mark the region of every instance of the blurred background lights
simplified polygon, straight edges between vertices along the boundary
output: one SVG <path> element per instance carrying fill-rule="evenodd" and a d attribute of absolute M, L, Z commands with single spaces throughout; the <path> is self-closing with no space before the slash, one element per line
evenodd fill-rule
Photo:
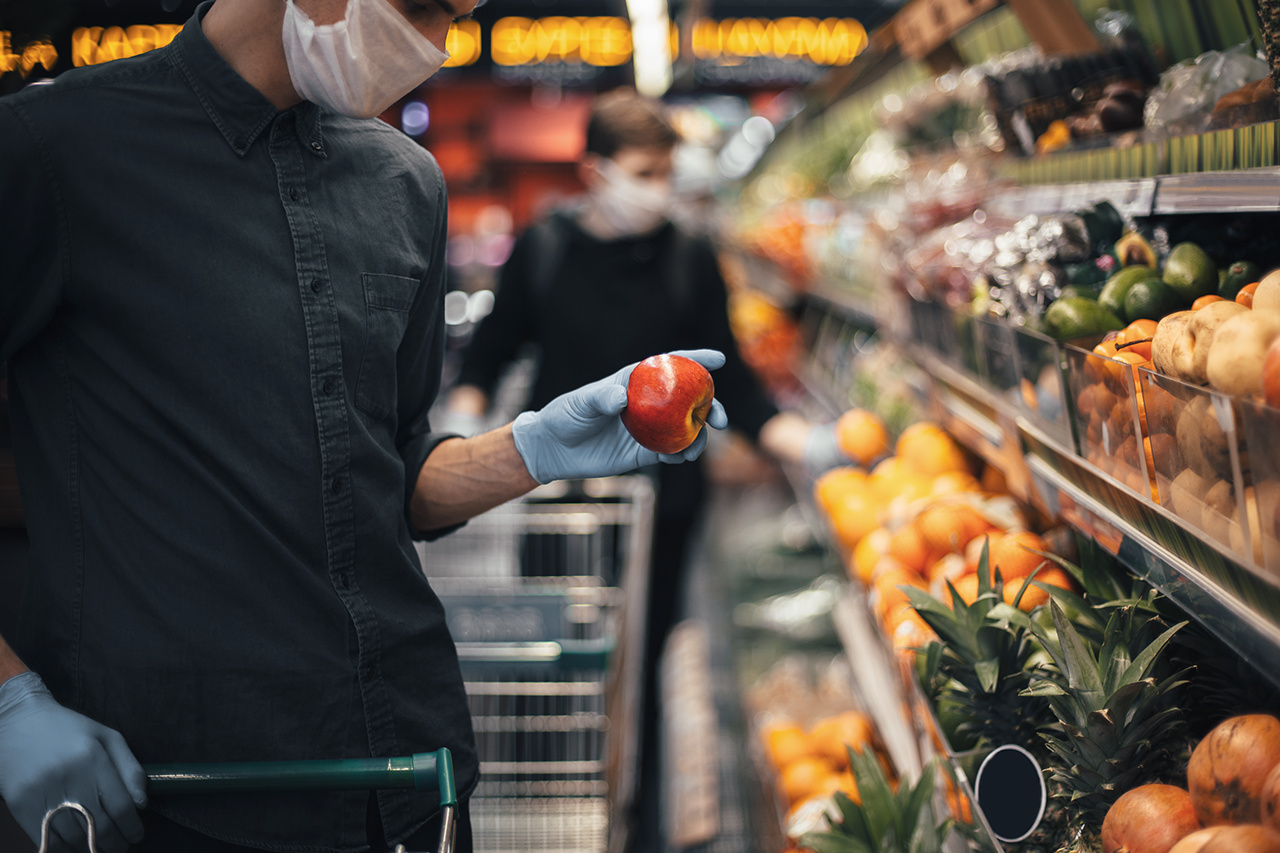
<path fill-rule="evenodd" d="M 412 137 L 419 137 L 428 129 L 430 122 L 430 113 L 426 104 L 420 101 L 410 101 L 403 106 L 401 117 L 401 125 L 403 132 Z"/>

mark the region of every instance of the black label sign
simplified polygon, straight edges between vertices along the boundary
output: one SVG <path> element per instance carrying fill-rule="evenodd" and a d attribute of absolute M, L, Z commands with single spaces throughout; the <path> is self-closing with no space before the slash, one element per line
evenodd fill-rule
<path fill-rule="evenodd" d="M 974 787 L 976 800 L 994 835 L 999 841 L 1016 842 L 1025 839 L 1035 830 L 1042 818 L 1046 807 L 1046 788 L 1041 767 L 1036 760 L 1027 750 L 1015 745 L 1006 745 L 993 750 L 982 763 L 978 771 Z"/>

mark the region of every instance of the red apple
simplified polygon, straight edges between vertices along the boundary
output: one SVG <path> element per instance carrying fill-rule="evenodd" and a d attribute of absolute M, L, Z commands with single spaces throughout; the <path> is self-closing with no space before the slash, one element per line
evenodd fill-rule
<path fill-rule="evenodd" d="M 1265 402 L 1269 405 L 1275 407 L 1280 407 L 1280 339 L 1276 339 L 1268 349 L 1264 358 L 1262 377 Z"/>
<path fill-rule="evenodd" d="M 661 453 L 678 453 L 692 444 L 705 423 L 714 395 L 714 383 L 708 370 L 696 361 L 680 356 L 664 354 L 650 357 L 639 363 L 631 373 L 627 388 L 627 406 L 621 411 L 621 419 L 630 434 L 645 448 Z"/>

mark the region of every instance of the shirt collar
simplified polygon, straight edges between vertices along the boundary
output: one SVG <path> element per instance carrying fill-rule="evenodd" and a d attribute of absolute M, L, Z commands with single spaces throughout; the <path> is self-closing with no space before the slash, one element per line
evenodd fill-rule
<path fill-rule="evenodd" d="M 173 41 L 175 61 L 212 121 L 238 156 L 244 156 L 257 138 L 280 113 L 267 99 L 233 69 L 213 47 L 202 31 L 201 21 L 214 1 L 202 2 Z M 297 132 L 300 143 L 316 156 L 325 156 L 319 108 L 311 102 L 304 101 L 289 110 L 295 114 Z"/>

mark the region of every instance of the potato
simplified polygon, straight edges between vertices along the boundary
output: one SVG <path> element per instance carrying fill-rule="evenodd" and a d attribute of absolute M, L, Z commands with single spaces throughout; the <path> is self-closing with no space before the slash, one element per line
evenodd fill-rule
<path fill-rule="evenodd" d="M 1181 378 L 1183 368 L 1190 369 L 1195 341 L 1188 338 L 1187 327 L 1195 312 L 1187 311 L 1179 311 L 1168 315 L 1158 323 L 1152 342 L 1152 360 L 1156 370 L 1161 373 Z"/>
<path fill-rule="evenodd" d="M 1218 329 L 1209 353 L 1206 372 L 1210 387 L 1230 395 L 1256 394 L 1262 390 L 1262 371 L 1265 354 L 1269 346 L 1280 334 L 1280 311 L 1261 311 L 1256 309 L 1229 317 Z"/>
<path fill-rule="evenodd" d="M 1255 292 L 1252 306 L 1253 310 L 1262 311 L 1280 311 L 1280 270 L 1275 270 L 1262 278 Z"/>
<path fill-rule="evenodd" d="M 1200 455 L 1206 467 L 1200 472 L 1202 476 L 1231 477 L 1230 453 L 1230 443 L 1219 419 L 1217 409 L 1206 398 L 1200 398 L 1205 401 L 1198 423 Z"/>
<path fill-rule="evenodd" d="M 1261 564 L 1263 559 L 1262 546 L 1262 531 L 1260 522 L 1258 502 L 1254 487 L 1250 486 L 1245 489 L 1244 501 L 1245 509 L 1244 514 L 1249 531 L 1250 548 L 1246 551 L 1243 532 L 1239 523 L 1231 523 L 1228 540 L 1231 549 L 1239 554 L 1246 555 L 1251 552 L 1253 558 L 1256 563 Z"/>
<path fill-rule="evenodd" d="M 1179 517 L 1198 523 L 1202 518 L 1202 503 L 1209 484 L 1189 468 L 1176 475 L 1169 487 L 1169 506 Z"/>
<path fill-rule="evenodd" d="M 1178 416 L 1175 433 L 1179 453 L 1184 465 L 1202 478 L 1206 478 L 1211 481 L 1215 478 L 1215 472 L 1206 459 L 1202 447 L 1202 425 L 1209 400 L 1203 396 L 1196 396 L 1184 406 Z"/>
<path fill-rule="evenodd" d="M 1229 542 L 1230 528 L 1236 512 L 1236 504 L 1232 485 L 1228 480 L 1220 479 L 1212 484 L 1206 492 L 1202 511 L 1201 528 L 1213 538 L 1224 543 Z"/>
<path fill-rule="evenodd" d="M 1250 309 L 1233 301 L 1214 302 L 1193 314 L 1186 327 L 1192 351 L 1189 365 L 1178 364 L 1184 369 L 1183 375 L 1176 377 L 1185 381 L 1201 385 L 1208 383 L 1207 368 L 1209 354 L 1218 329 L 1229 318 Z M 1280 289 L 1280 281 L 1276 285 Z"/>

